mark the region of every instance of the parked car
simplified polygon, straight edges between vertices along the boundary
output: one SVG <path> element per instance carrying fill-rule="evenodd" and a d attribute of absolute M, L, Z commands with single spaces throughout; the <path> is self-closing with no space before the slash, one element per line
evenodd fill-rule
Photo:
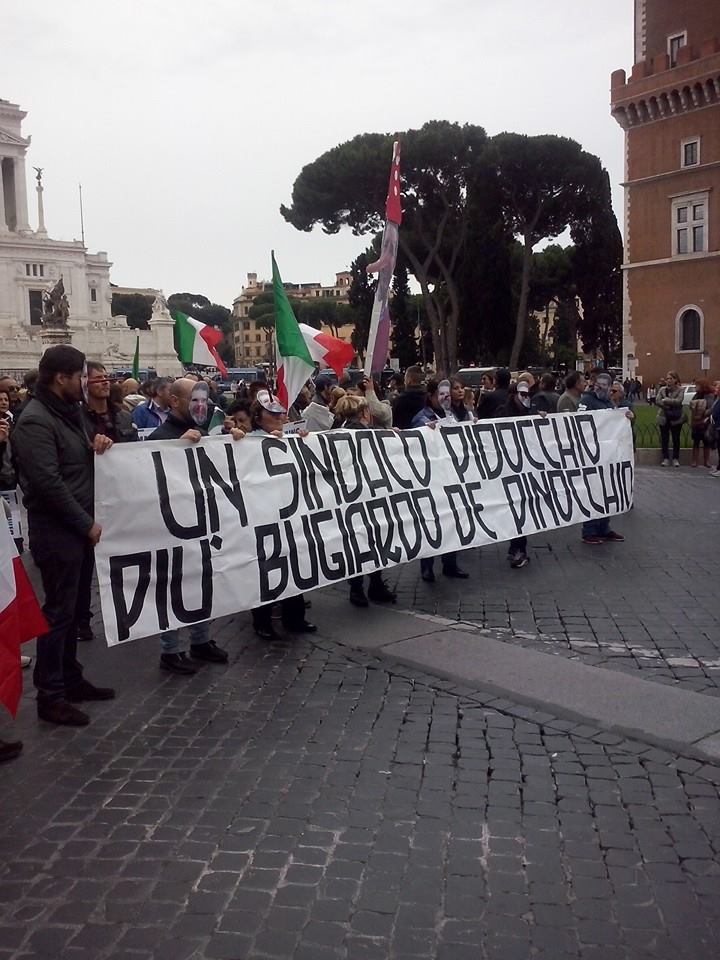
<path fill-rule="evenodd" d="M 683 395 L 683 405 L 688 406 L 695 396 L 696 392 L 696 386 L 693 384 L 682 385 Z"/>
<path fill-rule="evenodd" d="M 457 375 L 462 381 L 466 387 L 476 389 L 480 388 L 483 374 L 488 373 L 493 373 L 497 367 L 467 367 L 458 370 Z"/>

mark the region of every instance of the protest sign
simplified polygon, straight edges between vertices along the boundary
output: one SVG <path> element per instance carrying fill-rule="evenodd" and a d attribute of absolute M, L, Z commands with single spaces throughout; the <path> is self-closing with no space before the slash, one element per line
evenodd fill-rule
<path fill-rule="evenodd" d="M 444 429 L 331 431 L 302 437 L 249 436 L 239 442 L 226 438 L 117 445 L 96 460 L 96 519 L 103 529 L 96 560 L 106 638 L 110 645 L 250 608 L 355 576 L 420 558 L 511 539 L 629 510 L 632 502 L 634 469 L 631 430 L 623 411 L 586 413 L 455 424 Z"/>

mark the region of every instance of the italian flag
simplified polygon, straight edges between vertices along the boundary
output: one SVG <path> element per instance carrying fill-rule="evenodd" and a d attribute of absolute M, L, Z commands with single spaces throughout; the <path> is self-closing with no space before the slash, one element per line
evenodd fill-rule
<path fill-rule="evenodd" d="M 299 328 L 312 359 L 324 367 L 330 368 L 341 378 L 346 368 L 351 364 L 355 357 L 354 347 L 349 343 L 325 333 L 313 327 L 303 324 L 299 324 Z"/>
<path fill-rule="evenodd" d="M 22 672 L 20 660 L 20 644 L 48 632 L 48 626 L 13 541 L 2 504 L 0 499 L 0 701 L 14 718 L 22 690 Z"/>
<path fill-rule="evenodd" d="M 303 386 L 315 371 L 314 361 L 294 314 L 283 285 L 273 252 L 271 253 L 275 319 L 275 343 L 277 374 L 276 396 L 287 411 L 294 402 Z"/>
<path fill-rule="evenodd" d="M 223 376 L 227 376 L 227 369 L 216 349 L 223 339 L 222 331 L 214 327 L 205 324 L 177 310 L 171 313 L 175 322 L 176 345 L 179 359 L 183 363 L 216 366 Z"/>

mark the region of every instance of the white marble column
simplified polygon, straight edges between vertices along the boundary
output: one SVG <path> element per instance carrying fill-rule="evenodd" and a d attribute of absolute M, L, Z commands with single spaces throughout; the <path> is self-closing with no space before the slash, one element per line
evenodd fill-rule
<path fill-rule="evenodd" d="M 4 234 L 8 232 L 8 227 L 7 227 L 5 210 L 4 189 L 2 173 L 2 165 L 4 157 L 0 156 L 0 234 Z"/>
<path fill-rule="evenodd" d="M 32 233 L 28 220 L 27 187 L 26 183 L 25 162 L 24 157 L 15 157 L 14 162 L 15 186 L 16 214 L 17 223 L 16 227 L 17 233 Z"/>

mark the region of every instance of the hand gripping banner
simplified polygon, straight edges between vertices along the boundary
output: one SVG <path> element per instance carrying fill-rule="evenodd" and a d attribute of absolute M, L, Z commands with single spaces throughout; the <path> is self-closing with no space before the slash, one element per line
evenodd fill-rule
<path fill-rule="evenodd" d="M 521 418 L 402 431 L 340 430 L 300 437 L 249 436 L 242 440 L 206 438 L 195 445 L 183 440 L 116 445 L 96 461 L 96 518 L 104 531 L 95 552 L 105 632 L 110 645 L 226 615 L 414 559 L 495 543 L 626 511 L 632 505 L 634 468 L 630 425 L 623 411 Z"/>

